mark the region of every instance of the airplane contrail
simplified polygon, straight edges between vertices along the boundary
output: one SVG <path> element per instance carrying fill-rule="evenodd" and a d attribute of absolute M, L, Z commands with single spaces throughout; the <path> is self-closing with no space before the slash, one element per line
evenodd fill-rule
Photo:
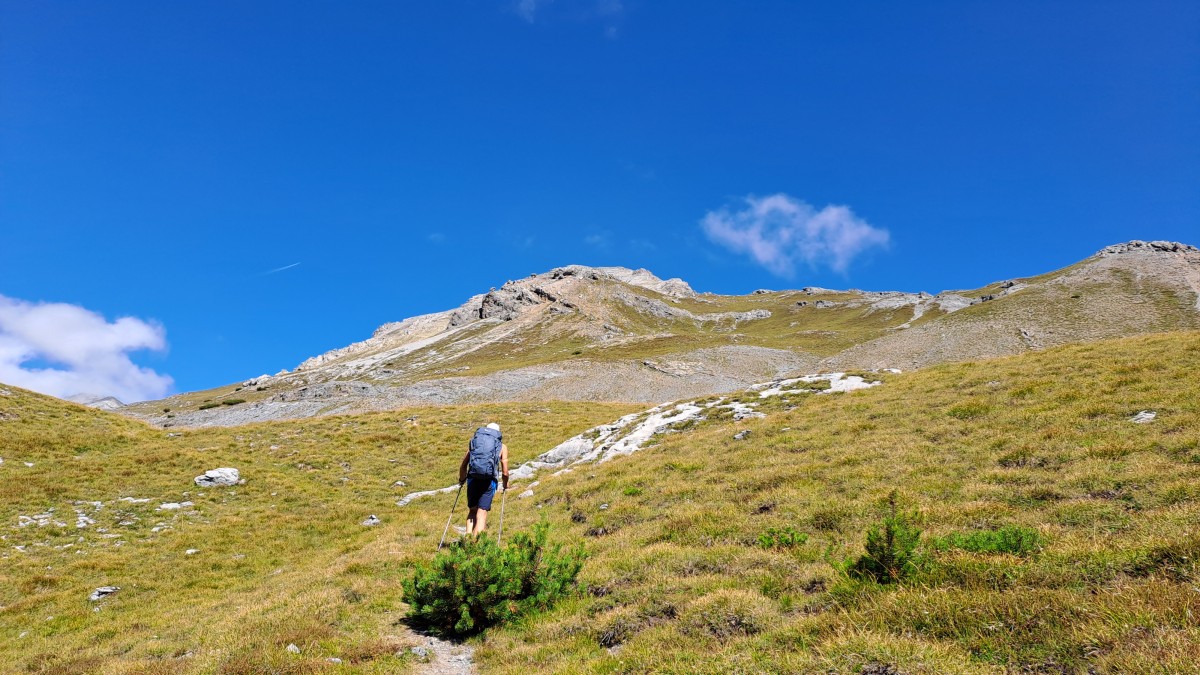
<path fill-rule="evenodd" d="M 277 268 L 261 273 L 261 276 L 269 275 L 290 269 L 300 265 L 300 262 L 294 263 Z"/>

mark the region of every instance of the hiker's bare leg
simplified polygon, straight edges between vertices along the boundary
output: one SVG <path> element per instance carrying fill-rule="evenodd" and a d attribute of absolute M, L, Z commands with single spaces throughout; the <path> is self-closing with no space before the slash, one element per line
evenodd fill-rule
<path fill-rule="evenodd" d="M 472 534 L 477 534 L 483 532 L 486 526 L 488 511 L 483 509 L 477 509 L 475 524 L 475 528 Z"/>
<path fill-rule="evenodd" d="M 474 533 L 475 525 L 479 508 L 470 508 L 469 510 L 466 528 L 466 534 L 470 535 Z"/>

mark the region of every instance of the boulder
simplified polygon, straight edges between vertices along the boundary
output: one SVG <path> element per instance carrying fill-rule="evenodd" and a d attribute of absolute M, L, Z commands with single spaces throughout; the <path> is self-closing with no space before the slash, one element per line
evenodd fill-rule
<path fill-rule="evenodd" d="M 230 486 L 238 484 L 240 480 L 240 474 L 237 468 L 219 468 L 207 471 L 202 476 L 197 476 L 194 480 L 195 484 L 202 487 L 207 487 Z"/>
<path fill-rule="evenodd" d="M 96 589 L 93 592 L 89 597 L 89 600 L 93 602 L 100 600 L 119 591 L 121 587 L 111 586 L 104 586 Z"/>
<path fill-rule="evenodd" d="M 747 429 L 739 432 L 733 436 L 733 440 L 744 440 L 750 435 L 751 431 Z"/>
<path fill-rule="evenodd" d="M 1153 421 L 1156 417 L 1156 412 L 1152 411 L 1144 410 L 1138 413 L 1130 419 L 1131 422 L 1139 424 L 1144 424 Z"/>

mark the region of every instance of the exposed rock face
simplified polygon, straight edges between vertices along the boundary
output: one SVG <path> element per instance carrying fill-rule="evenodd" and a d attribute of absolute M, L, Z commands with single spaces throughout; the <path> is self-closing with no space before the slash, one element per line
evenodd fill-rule
<path fill-rule="evenodd" d="M 500 289 L 491 291 L 484 296 L 479 309 L 478 319 L 498 319 L 504 321 L 509 321 L 519 315 L 523 308 L 540 304 L 545 300 L 536 293 L 529 289 L 513 285 L 509 283 Z"/>
<path fill-rule="evenodd" d="M 1134 240 L 1126 243 L 1112 245 L 1100 250 L 1096 255 L 1107 256 L 1129 253 L 1194 253 L 1200 251 L 1197 247 L 1177 242 L 1161 241 L 1149 241 Z"/>
<path fill-rule="evenodd" d="M 203 475 L 195 477 L 194 481 L 197 486 L 204 487 L 212 487 L 237 485 L 240 480 L 240 474 L 237 468 L 219 468 L 207 471 Z"/>

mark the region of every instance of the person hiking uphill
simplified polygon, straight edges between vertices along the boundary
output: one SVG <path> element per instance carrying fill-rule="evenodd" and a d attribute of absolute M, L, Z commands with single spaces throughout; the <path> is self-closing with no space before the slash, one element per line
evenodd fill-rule
<path fill-rule="evenodd" d="M 507 490 L 509 481 L 508 454 L 507 446 L 503 444 L 499 424 L 492 422 L 478 429 L 472 438 L 459 470 L 459 482 L 461 486 L 466 481 L 468 503 L 467 535 L 481 534 L 486 526 L 488 513 L 491 508 L 497 485 L 497 476 L 501 477 L 503 490 Z"/>

